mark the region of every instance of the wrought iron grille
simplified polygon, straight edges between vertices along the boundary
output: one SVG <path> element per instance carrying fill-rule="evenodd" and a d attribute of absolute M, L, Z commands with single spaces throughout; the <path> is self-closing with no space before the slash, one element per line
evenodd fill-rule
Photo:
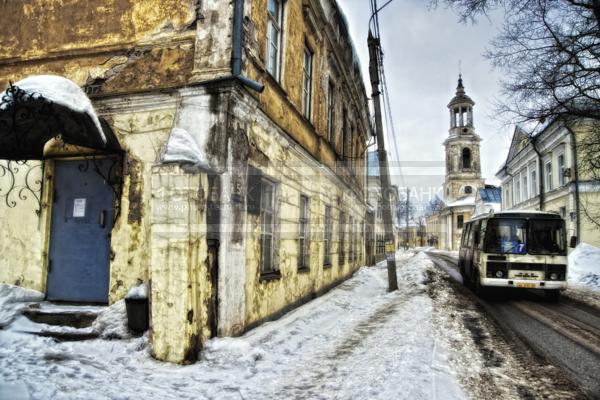
<path fill-rule="evenodd" d="M 42 206 L 42 197 L 44 168 L 43 162 L 35 161 L 5 161 L 0 161 L 0 197 L 9 208 L 14 208 L 19 201 L 33 200 L 38 208 L 35 211 L 38 216 L 40 215 Z"/>

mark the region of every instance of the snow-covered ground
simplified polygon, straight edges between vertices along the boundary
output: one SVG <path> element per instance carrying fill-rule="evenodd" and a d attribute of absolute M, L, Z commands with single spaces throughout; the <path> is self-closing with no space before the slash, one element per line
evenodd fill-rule
<path fill-rule="evenodd" d="M 582 243 L 573 250 L 569 256 L 569 282 L 576 285 L 583 285 L 591 289 L 600 290 L 600 248 L 595 247 L 586 243 Z"/>
<path fill-rule="evenodd" d="M 575 299 L 600 308 L 600 248 L 584 243 L 580 243 L 569 255 L 569 287 L 564 294 Z"/>
<path fill-rule="evenodd" d="M 345 399 L 408 399 L 521 398 L 523 386 L 535 391 L 535 381 L 503 350 L 497 355 L 498 339 L 493 340 L 476 309 L 461 302 L 439 270 L 435 269 L 426 254 L 407 252 L 398 254 L 399 291 L 387 293 L 387 273 L 384 265 L 359 270 L 352 278 L 323 296 L 287 314 L 279 320 L 265 324 L 238 338 L 220 338 L 209 341 L 203 350 L 201 360 L 194 365 L 180 366 L 155 361 L 150 355 L 147 337 L 114 340 L 98 339 L 79 342 L 60 342 L 19 332 L 20 317 L 0 331 L 0 398 L 21 399 Z M 11 313 L 19 307 L 8 306 L 0 298 L 1 312 Z M 121 311 L 105 316 L 106 324 L 113 325 Z M 21 289 L 5 286 L 0 295 L 5 296 Z"/>

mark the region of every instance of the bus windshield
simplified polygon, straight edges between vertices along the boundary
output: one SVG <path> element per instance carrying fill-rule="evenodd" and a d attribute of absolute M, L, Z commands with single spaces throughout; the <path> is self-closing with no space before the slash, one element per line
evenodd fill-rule
<path fill-rule="evenodd" d="M 564 254 L 566 250 L 565 238 L 563 221 L 555 220 L 529 220 L 529 238 L 528 245 L 532 254 Z"/>
<path fill-rule="evenodd" d="M 485 235 L 484 248 L 484 252 L 507 254 L 565 254 L 566 245 L 565 241 L 563 221 L 559 220 L 539 219 L 492 219 L 488 221 Z"/>

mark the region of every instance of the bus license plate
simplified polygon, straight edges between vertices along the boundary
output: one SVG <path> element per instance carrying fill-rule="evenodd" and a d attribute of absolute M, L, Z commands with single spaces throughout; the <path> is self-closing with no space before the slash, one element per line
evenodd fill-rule
<path fill-rule="evenodd" d="M 518 283 L 515 285 L 519 288 L 536 288 L 536 284 L 534 283 Z"/>

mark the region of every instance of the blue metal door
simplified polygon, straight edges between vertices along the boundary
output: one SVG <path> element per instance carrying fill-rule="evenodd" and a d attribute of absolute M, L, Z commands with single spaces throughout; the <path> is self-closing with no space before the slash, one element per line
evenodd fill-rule
<path fill-rule="evenodd" d="M 95 161 L 55 161 L 54 190 L 50 238 L 49 267 L 47 286 L 47 299 L 52 300 L 107 303 L 108 299 L 110 244 L 113 216 L 113 205 L 114 193 L 111 187 L 103 177 L 109 176 L 110 164 L 109 160 Z"/>

